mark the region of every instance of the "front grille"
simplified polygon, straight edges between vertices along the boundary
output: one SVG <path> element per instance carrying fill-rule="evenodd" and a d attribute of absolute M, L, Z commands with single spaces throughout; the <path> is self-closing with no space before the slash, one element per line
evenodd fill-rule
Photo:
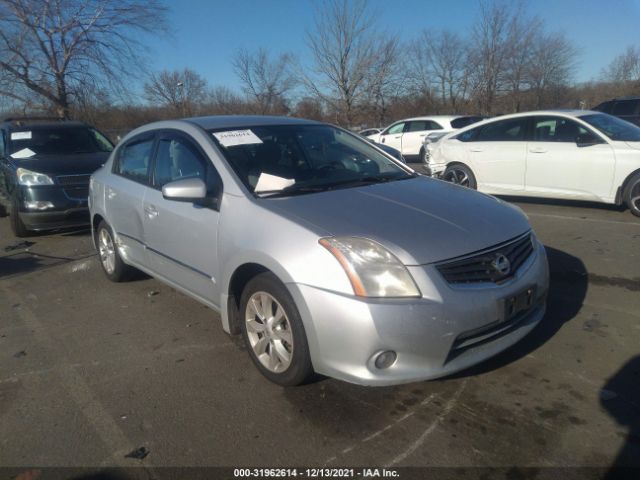
<path fill-rule="evenodd" d="M 89 195 L 89 189 L 88 184 L 87 186 L 67 187 L 63 189 L 65 195 L 69 198 L 73 200 L 87 200 Z"/>
<path fill-rule="evenodd" d="M 88 186 L 90 180 L 91 174 L 82 174 L 78 175 L 66 175 L 56 176 L 57 184 L 66 186 L 67 185 L 77 185 Z"/>
<path fill-rule="evenodd" d="M 451 260 L 435 265 L 445 279 L 452 284 L 458 284 L 481 283 L 485 282 L 500 283 L 512 277 L 533 252 L 533 240 L 531 234 L 527 234 L 487 250 L 466 256 L 464 258 Z M 506 271 L 501 271 L 497 268 L 496 263 L 500 266 L 500 260 L 503 267 L 505 263 L 502 256 L 507 257 L 510 268 Z"/>

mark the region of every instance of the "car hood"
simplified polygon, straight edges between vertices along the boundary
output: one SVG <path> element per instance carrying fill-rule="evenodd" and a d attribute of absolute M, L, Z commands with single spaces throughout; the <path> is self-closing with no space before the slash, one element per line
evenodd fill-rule
<path fill-rule="evenodd" d="M 109 153 L 103 152 L 98 152 L 94 153 L 89 153 L 62 155 L 37 155 L 25 159 L 13 160 L 17 167 L 21 167 L 33 171 L 52 176 L 82 174 L 91 174 L 105 163 L 109 157 Z"/>
<path fill-rule="evenodd" d="M 406 265 L 427 264 L 460 256 L 492 246 L 515 237 L 529 230 L 530 226 L 524 214 L 515 207 L 490 196 L 442 181 L 419 177 L 413 179 L 304 195 L 263 200 L 265 206 L 290 218 L 300 220 L 302 224 L 312 224 L 324 235 L 365 237 L 376 241 L 388 248 Z"/>

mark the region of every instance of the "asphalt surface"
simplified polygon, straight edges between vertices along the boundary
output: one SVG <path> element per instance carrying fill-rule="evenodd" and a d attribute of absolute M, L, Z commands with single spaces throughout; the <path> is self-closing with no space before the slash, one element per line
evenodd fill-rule
<path fill-rule="evenodd" d="M 0 466 L 280 466 L 284 465 L 343 466 L 474 466 L 515 467 L 640 465 L 640 219 L 614 208 L 593 205 L 518 200 L 549 252 L 552 279 L 548 312 L 542 323 L 523 341 L 486 363 L 446 379 L 385 388 L 365 388 L 327 378 L 300 388 L 281 388 L 266 381 L 253 366 L 240 340 L 223 333 L 218 314 L 155 280 L 143 276 L 129 283 L 110 284 L 100 269 L 88 231 L 61 232 L 20 240 L 11 235 L 8 218 L 0 218 Z M 126 454 L 143 445 L 150 453 L 143 459 L 125 458 Z"/>

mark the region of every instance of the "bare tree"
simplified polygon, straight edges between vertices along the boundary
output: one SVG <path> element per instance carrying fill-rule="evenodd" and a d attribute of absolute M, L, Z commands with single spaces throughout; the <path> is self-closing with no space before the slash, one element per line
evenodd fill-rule
<path fill-rule="evenodd" d="M 312 72 L 308 72 L 304 67 L 299 67 L 299 75 L 310 94 L 320 98 L 329 105 L 329 109 L 336 112 L 336 121 L 350 126 L 354 125 L 358 109 L 370 99 L 371 80 L 376 76 L 375 85 L 379 86 L 387 83 L 385 78 L 393 72 L 388 61 L 378 62 L 396 48 L 393 40 L 377 32 L 372 17 L 368 11 L 366 0 L 326 0 L 316 7 L 314 28 L 307 33 L 307 40 L 313 63 Z"/>
<path fill-rule="evenodd" d="M 171 71 L 165 70 L 158 73 L 152 73 L 148 81 L 144 86 L 145 95 L 150 102 L 166 106 L 170 108 L 180 115 L 185 116 L 193 115 L 196 111 L 198 105 L 206 99 L 207 93 L 207 85 L 206 80 L 193 70 L 186 68 L 181 71 L 175 70 Z"/>
<path fill-rule="evenodd" d="M 435 33 L 424 31 L 416 41 L 410 46 L 412 70 L 410 76 L 414 84 L 420 91 L 424 92 L 434 88 L 443 106 L 452 113 L 457 112 L 459 102 L 466 97 L 468 86 L 469 75 L 468 50 L 465 42 L 457 33 L 446 30 Z"/>
<path fill-rule="evenodd" d="M 521 110 L 523 99 L 523 92 L 530 87 L 531 81 L 528 75 L 531 70 L 535 50 L 538 43 L 544 40 L 542 29 L 543 25 L 541 20 L 537 17 L 529 18 L 522 12 L 516 12 L 510 20 L 505 46 L 505 56 L 504 69 L 502 74 L 503 88 L 511 99 L 511 109 L 517 112 Z"/>
<path fill-rule="evenodd" d="M 509 52 L 508 43 L 510 35 L 510 28 L 514 14 L 512 5 L 505 3 L 488 3 L 483 0 L 480 4 L 480 18 L 478 23 L 474 28 L 471 40 L 474 46 L 472 54 L 472 61 L 474 68 L 474 92 L 480 111 L 486 114 L 492 113 L 497 95 L 502 88 L 503 74 L 505 70 Z"/>
<path fill-rule="evenodd" d="M 575 69 L 577 53 L 576 49 L 566 38 L 562 33 L 540 35 L 532 49 L 532 57 L 527 70 L 531 90 L 534 96 L 534 108 L 543 108 L 545 101 L 545 97 L 552 91 L 567 85 Z"/>
<path fill-rule="evenodd" d="M 625 52 L 615 58 L 604 71 L 604 75 L 605 80 L 615 82 L 624 82 L 622 83 L 633 82 L 640 83 L 640 48 L 633 46 L 628 46 Z"/>
<path fill-rule="evenodd" d="M 286 103 L 287 95 L 295 85 L 294 79 L 290 71 L 291 56 L 285 53 L 272 60 L 265 49 L 261 48 L 255 52 L 251 53 L 245 49 L 240 49 L 232 61 L 233 69 L 240 80 L 244 91 L 256 104 L 258 113 L 263 114 L 281 112 L 287 109 Z"/>
<path fill-rule="evenodd" d="M 156 0 L 0 0 L 0 69 L 5 80 L 1 93 L 26 103 L 30 102 L 30 96 L 36 95 L 52 105 L 59 116 L 67 118 L 70 113 L 70 106 L 77 90 L 86 84 L 117 86 L 124 87 L 124 80 L 138 71 L 141 64 L 139 33 L 156 33 L 164 31 L 166 7 Z M 7 80 L 16 87 L 7 89 Z"/>

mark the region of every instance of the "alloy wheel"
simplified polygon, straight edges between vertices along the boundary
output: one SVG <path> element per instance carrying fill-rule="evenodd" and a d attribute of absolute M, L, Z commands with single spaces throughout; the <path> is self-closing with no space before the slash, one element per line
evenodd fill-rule
<path fill-rule="evenodd" d="M 469 177 L 466 172 L 459 169 L 453 168 L 448 171 L 445 176 L 444 179 L 449 182 L 463 186 L 468 187 L 470 186 L 470 181 Z"/>
<path fill-rule="evenodd" d="M 106 228 L 100 229 L 98 245 L 101 263 L 108 274 L 112 274 L 115 270 L 115 249 L 113 240 L 111 234 Z"/>
<path fill-rule="evenodd" d="M 263 366 L 273 373 L 283 373 L 291 364 L 294 345 L 293 334 L 289 320 L 283 307 L 273 296 L 266 292 L 260 291 L 253 294 L 248 300 L 245 313 L 245 321 L 248 340 L 256 356 Z"/>
<path fill-rule="evenodd" d="M 629 206 L 633 206 L 635 209 L 640 210 L 640 181 L 638 181 L 633 187 L 631 191 L 630 197 L 630 201 L 631 205 Z"/>

